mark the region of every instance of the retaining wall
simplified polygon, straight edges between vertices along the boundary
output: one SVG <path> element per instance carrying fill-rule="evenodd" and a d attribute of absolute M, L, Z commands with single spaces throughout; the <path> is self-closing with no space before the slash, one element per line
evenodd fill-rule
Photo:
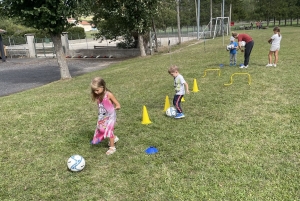
<path fill-rule="evenodd" d="M 75 57 L 107 57 L 120 58 L 124 58 L 135 57 L 140 56 L 140 50 L 138 49 L 125 49 L 111 48 L 103 47 L 105 48 L 91 49 L 83 49 L 69 50 L 69 55 L 66 56 Z"/>

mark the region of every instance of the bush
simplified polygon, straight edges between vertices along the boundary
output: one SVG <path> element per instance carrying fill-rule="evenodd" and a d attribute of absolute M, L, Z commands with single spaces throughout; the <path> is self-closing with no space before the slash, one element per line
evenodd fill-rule
<path fill-rule="evenodd" d="M 67 30 L 68 34 L 68 38 L 69 40 L 84 39 L 86 38 L 86 34 L 85 33 L 84 28 L 80 27 L 72 27 Z"/>

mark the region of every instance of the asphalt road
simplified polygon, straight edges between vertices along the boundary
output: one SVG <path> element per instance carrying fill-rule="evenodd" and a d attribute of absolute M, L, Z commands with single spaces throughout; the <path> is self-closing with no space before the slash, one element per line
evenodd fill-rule
<path fill-rule="evenodd" d="M 10 59 L 8 58 L 6 62 L 2 62 L 0 59 L 0 97 L 9 95 L 15 93 L 34 88 L 50 83 L 55 81 L 60 80 L 60 72 L 56 58 L 52 58 L 24 59 L 17 58 Z M 119 62 L 123 60 L 111 58 L 110 59 L 68 59 L 68 64 L 70 73 L 72 77 L 78 76 L 88 72 L 96 71 L 107 67 L 111 64 Z"/>

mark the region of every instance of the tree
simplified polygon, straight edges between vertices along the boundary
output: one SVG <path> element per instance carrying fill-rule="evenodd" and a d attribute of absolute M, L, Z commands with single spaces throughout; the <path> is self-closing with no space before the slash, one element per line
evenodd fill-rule
<path fill-rule="evenodd" d="M 149 37 L 148 34 L 152 26 L 152 21 L 153 17 L 157 12 L 158 0 L 150 0 L 146 1 L 140 0 L 100 0 L 95 2 L 94 1 L 92 10 L 94 14 L 94 22 L 99 30 L 99 32 L 96 37 L 98 38 L 105 37 L 106 39 L 115 40 L 120 36 L 124 36 L 128 40 L 133 37 L 135 38 L 134 42 L 138 42 L 141 54 L 141 56 L 146 56 L 145 47 Z"/>
<path fill-rule="evenodd" d="M 17 19 L 19 23 L 23 24 L 23 25 L 41 30 L 45 30 L 51 36 L 54 46 L 56 54 L 58 64 L 60 68 L 61 79 L 66 79 L 71 77 L 66 60 L 66 57 L 63 51 L 61 40 L 61 35 L 65 30 L 71 26 L 66 19 L 71 16 L 76 17 L 81 0 L 74 1 L 74 0 L 13 0 L 2 0 L 3 11 L 10 17 Z"/>
<path fill-rule="evenodd" d="M 178 33 L 178 44 L 181 44 L 181 33 L 180 18 L 180 13 L 179 0 L 176 0 L 177 15 L 177 19 Z"/>

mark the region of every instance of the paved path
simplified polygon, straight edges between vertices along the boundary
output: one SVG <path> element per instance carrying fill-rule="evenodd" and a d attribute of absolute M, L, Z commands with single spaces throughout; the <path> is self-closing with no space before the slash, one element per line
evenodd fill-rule
<path fill-rule="evenodd" d="M 9 59 L 8 57 L 7 62 L 2 62 L 0 59 L 0 97 L 9 95 L 15 93 L 34 88 L 50 83 L 54 81 L 60 80 L 60 73 L 56 58 L 52 59 L 53 58 L 25 59 Z M 68 61 L 69 69 L 71 76 L 74 77 L 85 73 L 94 71 L 102 69 L 108 67 L 110 64 L 123 61 L 119 59 L 69 59 Z"/>

